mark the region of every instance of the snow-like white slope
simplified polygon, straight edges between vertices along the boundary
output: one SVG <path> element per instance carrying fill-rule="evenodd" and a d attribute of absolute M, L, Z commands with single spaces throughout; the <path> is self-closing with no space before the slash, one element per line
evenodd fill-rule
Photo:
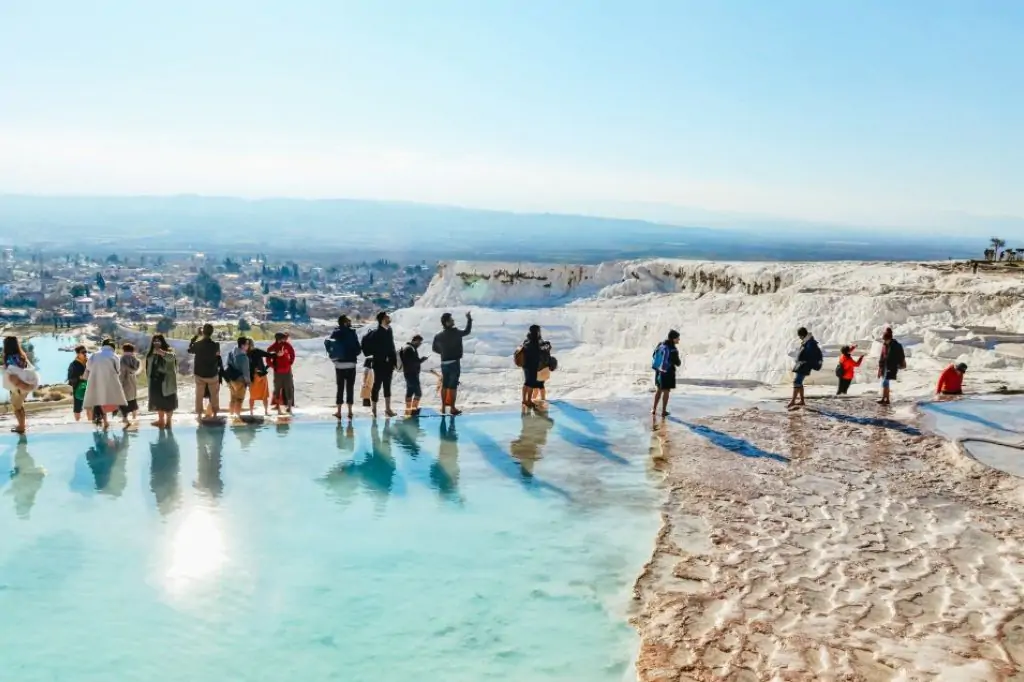
<path fill-rule="evenodd" d="M 650 389 L 650 353 L 671 327 L 682 332 L 683 388 L 773 389 L 787 385 L 799 326 L 809 327 L 833 359 L 843 343 L 857 343 L 869 356 L 857 378 L 860 390 L 873 390 L 881 330 L 891 325 L 908 350 L 910 366 L 898 385 L 901 392 L 920 394 L 929 391 L 939 371 L 952 360 L 969 363 L 968 387 L 1000 383 L 1020 384 L 1024 367 L 1024 280 L 1005 276 L 956 273 L 945 264 L 823 263 L 718 263 L 683 261 L 642 261 L 583 266 L 445 262 L 417 306 L 394 314 L 399 333 L 415 330 L 430 338 L 443 311 L 474 311 L 475 335 L 467 343 L 464 382 L 473 398 L 485 402 L 515 400 L 519 376 L 510 359 L 528 324 L 541 324 L 562 365 L 551 382 L 552 394 L 582 398 L 644 393 Z M 833 362 L 828 360 L 824 369 L 812 377 L 815 382 L 834 383 Z"/>
<path fill-rule="evenodd" d="M 880 332 L 890 325 L 908 349 L 909 367 L 894 390 L 901 396 L 929 394 L 941 369 L 955 360 L 969 363 L 967 390 L 990 390 L 999 384 L 1024 389 L 1024 279 L 1005 275 L 956 273 L 947 264 L 783 263 L 717 263 L 681 261 L 641 261 L 586 266 L 445 262 L 417 306 L 394 312 L 396 341 L 405 342 L 416 332 L 425 336 L 427 352 L 443 311 L 452 311 L 462 327 L 467 309 L 474 314 L 474 334 L 467 339 L 461 396 L 468 403 L 518 403 L 522 374 L 512 363 L 512 354 L 530 324 L 541 324 L 561 365 L 549 383 L 550 398 L 599 399 L 648 394 L 651 389 L 650 353 L 671 328 L 680 331 L 684 364 L 679 377 L 681 391 L 738 391 L 756 396 L 788 392 L 797 328 L 806 325 L 824 346 L 827 358 L 823 371 L 812 375 L 813 391 L 828 392 L 834 383 L 834 360 L 841 344 L 856 343 L 868 354 L 851 393 L 874 392 Z M 299 357 L 295 371 L 300 407 L 334 403 L 334 373 L 319 339 L 295 342 Z M 405 389 L 399 377 L 394 393 L 401 398 Z M 424 369 L 439 367 L 435 356 Z"/>

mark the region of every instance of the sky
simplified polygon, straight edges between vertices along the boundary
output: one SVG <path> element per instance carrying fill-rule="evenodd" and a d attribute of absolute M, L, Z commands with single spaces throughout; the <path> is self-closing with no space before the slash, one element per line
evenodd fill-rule
<path fill-rule="evenodd" d="M 953 232 L 996 225 L 1024 234 L 1024 4 L 1017 0 L 705 1 L 673 0 L 344 0 L 128 2 L 124 0 L 0 0 L 0 193 L 65 194 L 179 194 L 393 199 L 521 211 L 575 212 L 707 224 L 760 217 Z"/>

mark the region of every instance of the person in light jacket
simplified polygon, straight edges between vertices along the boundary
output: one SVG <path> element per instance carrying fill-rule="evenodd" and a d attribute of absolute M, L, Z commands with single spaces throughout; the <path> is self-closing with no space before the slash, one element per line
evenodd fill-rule
<path fill-rule="evenodd" d="M 139 407 L 137 398 L 138 391 L 137 378 L 142 369 L 141 363 L 135 353 L 135 346 L 129 342 L 122 345 L 122 355 L 120 359 L 119 380 L 127 402 L 123 411 L 126 421 L 130 414 L 132 422 L 137 420 Z"/>
<path fill-rule="evenodd" d="M 94 422 L 105 429 L 109 429 L 108 412 L 122 411 L 125 427 L 129 424 L 125 410 L 127 402 L 120 380 L 120 361 L 115 352 L 115 345 L 112 339 L 106 339 L 102 343 L 99 351 L 93 354 L 87 362 L 88 381 L 83 402 L 84 409 L 92 413 Z"/>

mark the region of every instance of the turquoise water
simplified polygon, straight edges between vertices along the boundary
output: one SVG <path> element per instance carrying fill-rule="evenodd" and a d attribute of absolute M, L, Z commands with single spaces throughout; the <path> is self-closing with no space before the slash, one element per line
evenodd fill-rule
<path fill-rule="evenodd" d="M 925 424 L 929 429 L 947 438 L 964 439 L 964 446 L 971 455 L 987 465 L 1014 475 L 1024 477 L 1024 397 L 975 397 L 948 401 L 921 403 L 920 408 L 925 418 Z M 994 443 L 1015 445 L 1019 447 L 1005 447 Z"/>
<path fill-rule="evenodd" d="M 649 556 L 658 525 L 658 498 L 647 463 L 650 437 L 642 424 L 566 404 L 551 410 L 552 420 L 506 413 L 461 417 L 454 430 L 438 418 L 384 423 L 357 422 L 352 430 L 320 422 L 262 429 L 180 429 L 172 435 L 66 433 L 0 440 L 0 470 L 16 472 L 0 480 L 0 654 L 6 680 L 88 681 L 185 679 L 195 682 L 230 680 L 463 681 L 495 680 L 597 682 L 630 679 L 637 638 L 627 622 L 632 582 Z"/>
<path fill-rule="evenodd" d="M 30 339 L 33 349 L 34 364 L 40 375 L 41 384 L 57 384 L 64 383 L 67 378 L 67 369 L 74 356 L 72 352 L 61 351 L 59 348 L 76 345 L 78 340 L 74 337 L 46 335 Z M 0 400 L 7 400 L 9 392 L 0 385 Z"/>

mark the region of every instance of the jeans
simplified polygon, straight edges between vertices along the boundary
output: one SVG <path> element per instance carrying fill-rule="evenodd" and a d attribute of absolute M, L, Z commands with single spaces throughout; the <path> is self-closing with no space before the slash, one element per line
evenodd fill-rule
<path fill-rule="evenodd" d="M 346 404 L 350 406 L 354 404 L 354 386 L 356 378 L 356 368 L 342 369 L 336 368 L 336 380 L 337 386 L 336 401 L 336 405 L 341 405 Z"/>
<path fill-rule="evenodd" d="M 457 360 L 449 363 L 444 363 L 441 365 L 442 383 L 442 388 L 447 389 L 457 389 L 459 385 L 461 376 L 461 361 Z"/>
<path fill-rule="evenodd" d="M 391 395 L 391 386 L 394 372 L 394 368 L 390 366 L 385 366 L 381 367 L 374 367 L 374 380 L 371 392 L 371 403 L 377 403 L 382 389 L 383 389 L 383 394 L 386 399 L 390 399 Z"/>

